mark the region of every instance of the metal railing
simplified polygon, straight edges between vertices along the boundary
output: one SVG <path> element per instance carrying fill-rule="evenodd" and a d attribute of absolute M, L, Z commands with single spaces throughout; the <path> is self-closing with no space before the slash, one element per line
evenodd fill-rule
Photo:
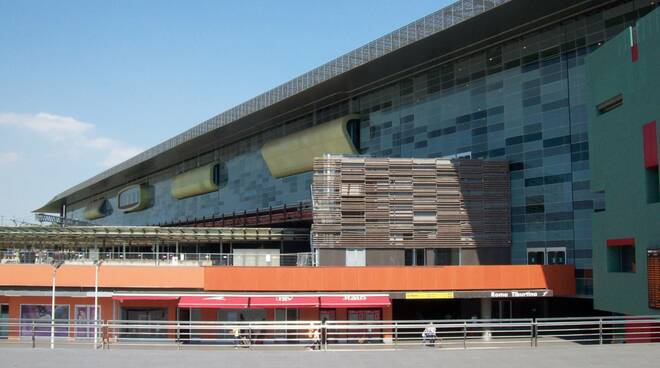
<path fill-rule="evenodd" d="M 90 226 L 94 224 L 84 221 L 73 219 L 66 218 L 58 216 L 39 213 L 35 214 L 35 218 L 39 223 L 43 224 L 44 222 L 48 223 L 57 224 L 63 226 Z"/>
<path fill-rule="evenodd" d="M 0 251 L 0 264 L 39 264 L 48 263 L 52 260 L 60 260 L 70 264 L 90 264 L 98 259 L 103 260 L 105 264 L 167 265 L 238 266 L 315 266 L 315 256 L 312 252 L 296 253 L 265 254 L 259 253 L 206 253 L 144 252 L 105 252 L 34 250 L 17 249 Z"/>
<path fill-rule="evenodd" d="M 660 342 L 660 316 L 634 316 L 626 317 L 508 319 L 410 321 L 293 321 L 221 322 L 186 321 L 128 321 L 116 320 L 102 321 L 56 320 L 53 326 L 50 320 L 0 319 L 0 344 L 30 344 L 34 347 L 49 345 L 51 328 L 54 333 L 56 346 L 72 344 L 94 346 L 94 340 L 99 348 L 130 346 L 148 346 L 171 347 L 179 349 L 200 346 L 212 346 L 220 348 L 293 348 L 326 350 L 367 348 L 371 349 L 440 348 L 468 349 L 478 347 L 498 347 L 523 346 L 534 347 L 553 344 L 576 344 L 585 345 L 623 343 Z"/>

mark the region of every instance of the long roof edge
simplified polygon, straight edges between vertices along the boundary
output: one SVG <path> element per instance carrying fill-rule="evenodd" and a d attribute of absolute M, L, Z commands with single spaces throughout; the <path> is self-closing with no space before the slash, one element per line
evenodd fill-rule
<path fill-rule="evenodd" d="M 447 6 L 351 51 L 320 66 L 211 118 L 169 139 L 58 194 L 42 207 L 33 211 L 50 213 L 59 212 L 59 207 L 66 197 L 157 156 L 182 144 L 284 100 L 335 77 L 429 36 L 435 34 L 506 3 L 512 0 L 459 0 Z"/>

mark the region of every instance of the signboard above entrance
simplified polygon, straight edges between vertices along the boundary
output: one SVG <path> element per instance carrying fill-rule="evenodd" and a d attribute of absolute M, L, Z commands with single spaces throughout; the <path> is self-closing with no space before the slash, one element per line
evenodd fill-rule
<path fill-rule="evenodd" d="M 398 299 L 416 300 L 427 299 L 458 299 L 481 298 L 524 298 L 547 297 L 553 297 L 553 291 L 548 289 L 535 289 L 533 290 L 493 290 L 471 291 L 426 291 L 399 293 L 393 294 L 393 298 Z"/>

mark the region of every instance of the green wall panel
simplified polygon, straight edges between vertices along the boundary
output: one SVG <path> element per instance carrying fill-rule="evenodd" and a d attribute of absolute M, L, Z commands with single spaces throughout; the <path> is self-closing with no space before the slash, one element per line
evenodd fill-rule
<path fill-rule="evenodd" d="M 594 275 L 594 308 L 625 314 L 659 314 L 660 310 L 648 308 L 648 290 L 646 261 L 647 249 L 660 248 L 660 203 L 647 203 L 647 170 L 644 165 L 642 125 L 655 120 L 660 121 L 660 11 L 656 10 L 639 21 L 636 27 L 628 29 L 612 39 L 588 57 L 586 61 L 588 91 L 590 152 L 592 176 L 592 191 L 605 191 L 605 211 L 594 213 L 592 230 Z M 631 273 L 611 272 L 608 266 L 608 254 L 607 239 L 635 238 L 636 271 Z M 600 114 L 595 106 L 618 94 L 623 94 L 623 105 L 607 113 Z M 630 41 L 636 31 L 639 50 L 639 61 L 633 62 Z"/>

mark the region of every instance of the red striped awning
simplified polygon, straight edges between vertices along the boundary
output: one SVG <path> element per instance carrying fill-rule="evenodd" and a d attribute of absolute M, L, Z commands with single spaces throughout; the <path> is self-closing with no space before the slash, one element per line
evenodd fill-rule
<path fill-rule="evenodd" d="M 319 297 L 309 296 L 275 295 L 277 296 L 258 296 L 250 297 L 250 307 L 253 308 L 313 308 L 319 306 Z"/>
<path fill-rule="evenodd" d="M 181 308 L 205 308 L 226 309 L 230 309 L 234 308 L 239 309 L 244 309 L 248 307 L 248 297 L 238 296 L 182 296 L 178 305 Z"/>
<path fill-rule="evenodd" d="M 329 296 L 323 296 L 320 298 L 321 308 L 376 308 L 387 307 L 391 305 L 390 299 L 388 295 L 372 295 L 350 294 L 345 295 Z"/>
<path fill-rule="evenodd" d="M 120 302 L 129 301 L 166 301 L 177 300 L 180 298 L 177 296 L 170 296 L 144 295 L 126 296 L 118 295 L 111 298 Z"/>

